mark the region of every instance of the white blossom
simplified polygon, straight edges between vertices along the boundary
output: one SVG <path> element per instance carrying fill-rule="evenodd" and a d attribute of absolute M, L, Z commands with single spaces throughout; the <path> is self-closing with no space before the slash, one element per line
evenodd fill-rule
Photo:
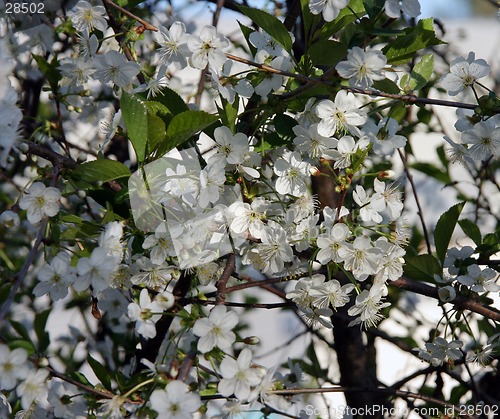
<path fill-rule="evenodd" d="M 365 51 L 358 47 L 354 47 L 348 51 L 347 57 L 347 61 L 343 61 L 339 63 L 335 67 L 341 77 L 349 79 L 349 86 L 358 87 L 364 89 L 371 87 L 374 81 L 383 80 L 385 76 L 383 69 L 387 63 L 387 59 L 381 51 L 377 50 L 371 50 Z"/>
<path fill-rule="evenodd" d="M 197 345 L 199 351 L 203 353 L 209 352 L 216 347 L 223 350 L 228 350 L 235 341 L 236 337 L 232 329 L 238 324 L 238 315 L 233 311 L 227 312 L 226 306 L 218 305 L 211 310 L 209 317 L 198 319 L 195 323 L 193 329 L 193 333 L 200 338 Z"/>
<path fill-rule="evenodd" d="M 222 379 L 219 383 L 218 390 L 225 398 L 234 394 L 239 401 L 247 401 L 251 393 L 251 389 L 259 384 L 262 378 L 262 370 L 254 368 L 253 369 L 251 364 L 252 360 L 252 352 L 245 347 L 241 352 L 236 360 L 227 355 L 221 363 L 220 368 Z"/>
<path fill-rule="evenodd" d="M 33 224 L 39 223 L 45 215 L 51 217 L 55 216 L 59 211 L 59 201 L 61 197 L 60 191 L 54 187 L 46 187 L 42 182 L 34 182 L 28 190 L 26 195 L 20 200 L 19 204 L 20 208 L 26 210 L 28 219 Z"/>
<path fill-rule="evenodd" d="M 155 389 L 150 397 L 151 408 L 158 413 L 157 419 L 188 419 L 192 418 L 194 413 L 201 407 L 201 400 L 198 394 L 189 391 L 188 386 L 183 382 L 179 380 L 173 380 L 163 389 Z"/>
<path fill-rule="evenodd" d="M 448 92 L 449 96 L 455 96 L 466 88 L 471 87 L 475 84 L 477 80 L 486 76 L 490 73 L 490 68 L 486 61 L 482 59 L 476 60 L 474 52 L 470 52 L 467 58 L 463 57 L 458 57 L 451 62 L 450 69 L 450 73 L 444 76 L 441 80 L 441 84 Z"/>
<path fill-rule="evenodd" d="M 136 322 L 136 329 L 137 333 L 147 339 L 156 337 L 156 329 L 155 324 L 161 317 L 162 313 L 162 309 L 160 305 L 157 301 L 152 301 L 146 288 L 142 288 L 139 299 L 139 304 L 133 302 L 128 305 L 128 315 L 131 320 Z"/>
<path fill-rule="evenodd" d="M 328 137 L 334 136 L 337 131 L 343 132 L 348 131 L 353 135 L 360 136 L 360 132 L 357 127 L 363 125 L 367 119 L 367 115 L 365 111 L 360 109 L 359 102 L 352 93 L 341 90 L 336 96 L 333 103 L 331 100 L 325 99 L 318 103 L 316 107 L 316 113 L 320 119 L 318 127 L 318 134 Z"/>
<path fill-rule="evenodd" d="M 340 11 L 348 5 L 349 0 L 309 0 L 309 8 L 312 14 L 316 15 L 322 13 L 323 17 L 326 22 L 330 22 L 334 20 L 338 15 Z"/>

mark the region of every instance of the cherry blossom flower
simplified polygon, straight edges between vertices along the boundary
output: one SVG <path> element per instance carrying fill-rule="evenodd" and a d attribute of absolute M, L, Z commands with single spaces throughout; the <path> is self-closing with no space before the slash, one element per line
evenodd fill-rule
<path fill-rule="evenodd" d="M 54 257 L 50 263 L 43 265 L 38 274 L 38 280 L 40 281 L 33 290 L 33 294 L 38 297 L 42 295 L 49 294 L 52 300 L 56 301 L 65 297 L 68 293 L 68 287 L 75 281 L 76 271 L 70 264 L 71 262 L 71 258 L 69 254 L 62 252 Z"/>
<path fill-rule="evenodd" d="M 79 86 L 85 84 L 93 74 L 95 70 L 92 61 L 88 60 L 83 57 L 79 57 L 73 58 L 67 57 L 62 60 L 59 68 L 63 77 L 61 84 L 66 84 L 70 86 Z"/>
<path fill-rule="evenodd" d="M 261 31 L 252 32 L 249 36 L 249 42 L 259 50 L 263 50 L 267 52 L 271 56 L 277 57 L 280 56 L 289 56 L 288 52 L 284 48 L 277 40 L 270 36 L 266 31 L 260 30 Z"/>
<path fill-rule="evenodd" d="M 456 275 L 460 272 L 460 267 L 462 266 L 464 261 L 472 256 L 476 251 L 470 246 L 463 246 L 462 248 L 452 247 L 447 250 L 443 266 L 445 269 L 446 267 L 450 275 Z"/>
<path fill-rule="evenodd" d="M 179 380 L 173 380 L 163 389 L 155 389 L 150 397 L 150 404 L 152 409 L 158 413 L 157 419 L 185 419 L 192 418 L 194 413 L 200 408 L 202 404 L 199 395 L 191 392 L 188 390 L 188 386 L 183 382 Z"/>
<path fill-rule="evenodd" d="M 493 156 L 496 158 L 500 156 L 500 127 L 495 127 L 494 123 L 489 120 L 487 121 L 482 121 L 475 124 L 473 128 L 462 133 L 461 139 L 464 144 L 468 144 L 470 145 L 467 151 L 467 155 L 475 161 L 485 160 Z"/>
<path fill-rule="evenodd" d="M 232 330 L 238 323 L 238 315 L 233 311 L 228 312 L 225 306 L 220 305 L 214 307 L 211 311 L 209 317 L 198 319 L 195 323 L 193 329 L 193 333 L 200 338 L 197 345 L 199 352 L 206 353 L 217 347 L 223 350 L 228 350 L 234 342 L 236 337 Z"/>
<path fill-rule="evenodd" d="M 380 249 L 373 247 L 371 241 L 368 237 L 360 236 L 355 239 L 353 243 L 339 248 L 338 253 L 339 257 L 343 260 L 345 269 L 352 272 L 355 277 L 360 281 L 365 280 L 369 275 L 377 273 L 379 263 L 382 255 Z"/>
<path fill-rule="evenodd" d="M 2 226 L 6 228 L 16 228 L 20 226 L 20 219 L 18 214 L 12 211 L 8 210 L 0 214 L 0 226 Z"/>
<path fill-rule="evenodd" d="M 278 225 L 279 224 L 269 222 L 265 228 L 261 239 L 262 243 L 258 244 L 249 251 L 253 254 L 257 255 L 261 263 L 261 268 L 264 272 L 272 274 L 277 274 L 283 270 L 285 262 L 291 262 L 293 259 L 293 251 L 288 241 L 285 230 Z"/>
<path fill-rule="evenodd" d="M 390 303 L 384 303 L 380 300 L 387 294 L 387 289 L 385 285 L 378 283 L 380 284 L 375 284 L 368 290 L 363 290 L 356 298 L 355 305 L 348 309 L 348 314 L 351 316 L 360 316 L 349 323 L 349 326 L 360 324 L 366 328 L 371 326 L 375 327 L 383 318 L 383 315 L 379 313 L 381 309 L 390 306 Z"/>
<path fill-rule="evenodd" d="M 26 350 L 22 348 L 16 348 L 11 351 L 8 346 L 4 344 L 0 344 L 0 389 L 5 390 L 12 390 L 16 385 L 19 380 L 23 380 L 28 375 L 29 369 L 27 364 L 28 358 L 28 354 Z"/>
<path fill-rule="evenodd" d="M 415 18 L 420 15 L 421 11 L 420 7 L 419 0 L 385 0 L 385 8 L 386 14 L 390 17 L 395 18 L 399 18 L 402 12 L 409 17 Z"/>
<path fill-rule="evenodd" d="M 214 138 L 216 143 L 217 151 L 214 155 L 209 158 L 208 163 L 221 161 L 225 164 L 239 164 L 243 162 L 243 156 L 248 150 L 248 137 L 242 133 L 237 133 L 233 135 L 228 127 L 223 126 L 215 129 L 214 132 Z"/>
<path fill-rule="evenodd" d="M 308 126 L 307 128 L 299 125 L 293 127 L 293 131 L 295 134 L 294 143 L 299 151 L 307 158 L 315 160 L 325 156 L 326 151 L 337 147 L 338 140 L 332 137 L 327 137 L 323 136 L 318 133 L 318 124 L 316 123 Z"/>
<path fill-rule="evenodd" d="M 470 52 L 467 58 L 462 57 L 458 57 L 451 62 L 450 69 L 450 73 L 444 76 L 441 80 L 441 84 L 448 92 L 449 96 L 455 96 L 466 88 L 471 87 L 475 84 L 477 80 L 486 76 L 490 73 L 490 68 L 486 61 L 482 59 L 476 60 L 474 52 Z"/>
<path fill-rule="evenodd" d="M 233 393 L 239 401 L 246 401 L 250 397 L 252 388 L 258 385 L 261 381 L 264 371 L 257 368 L 252 368 L 252 353 L 250 349 L 244 348 L 241 352 L 236 360 L 227 355 L 221 363 L 220 368 L 222 379 L 219 383 L 218 388 L 219 393 L 225 397 L 230 397 Z"/>
<path fill-rule="evenodd" d="M 266 72 L 260 75 L 264 78 L 254 87 L 255 93 L 259 95 L 265 103 L 269 94 L 273 91 L 277 91 L 282 85 L 284 80 L 284 76 L 279 74 Z M 272 57 L 266 50 L 260 50 L 256 55 L 254 60 L 259 63 L 266 64 L 276 69 L 285 71 L 289 69 L 291 61 L 289 57 L 284 56 Z"/>
<path fill-rule="evenodd" d="M 147 236 L 142 245 L 143 249 L 150 249 L 150 259 L 153 264 L 158 265 L 162 265 L 166 260 L 168 256 L 175 256 L 175 251 L 174 246 L 167 227 L 166 223 L 162 221 L 156 228 L 154 234 Z"/>
<path fill-rule="evenodd" d="M 155 33 L 155 38 L 160 46 L 160 48 L 156 50 L 159 55 L 161 64 L 168 65 L 172 64 L 178 68 L 185 68 L 187 64 L 187 58 L 190 54 L 190 51 L 187 45 L 186 27 L 182 22 L 176 21 L 170 27 L 170 29 L 166 29 L 164 26 L 160 26 L 159 31 Z"/>
<path fill-rule="evenodd" d="M 383 80 L 385 76 L 383 69 L 387 63 L 387 60 L 385 56 L 381 51 L 375 50 L 364 51 L 358 47 L 354 47 L 348 51 L 347 57 L 347 61 L 343 61 L 339 63 L 335 67 L 341 77 L 349 79 L 349 85 L 355 87 L 359 87 L 363 89 L 370 88 L 374 81 Z"/>
<path fill-rule="evenodd" d="M 84 257 L 79 259 L 76 268 L 78 276 L 73 284 L 73 288 L 78 291 L 83 291 L 92 286 L 94 292 L 99 293 L 110 286 L 110 276 L 114 273 L 118 266 L 116 260 L 108 255 L 105 249 L 98 247 L 92 251 L 90 258 Z"/>
<path fill-rule="evenodd" d="M 452 360 L 457 360 L 463 357 L 461 350 L 459 349 L 463 346 L 463 342 L 459 340 L 454 340 L 450 342 L 443 338 L 438 336 L 433 341 L 425 344 L 425 350 L 419 350 L 418 356 L 425 361 L 429 362 L 434 366 L 441 366 L 448 358 Z"/>
<path fill-rule="evenodd" d="M 309 8 L 312 14 L 318 15 L 318 14 L 322 13 L 323 17 L 326 22 L 330 22 L 334 20 L 338 16 L 340 11 L 348 5 L 349 0 L 309 0 Z"/>
<path fill-rule="evenodd" d="M 375 242 L 374 246 L 382 251 L 383 255 L 380 259 L 377 273 L 374 279 L 374 282 L 384 282 L 388 280 L 395 280 L 399 278 L 403 275 L 403 269 L 405 250 L 401 247 L 399 245 L 389 242 L 386 237 L 381 237 Z"/>
<path fill-rule="evenodd" d="M 218 34 L 215 27 L 208 25 L 201 30 L 200 35 L 191 35 L 187 36 L 187 45 L 192 54 L 190 58 L 190 63 L 194 68 L 203 69 L 208 65 L 215 73 L 220 74 L 223 66 L 227 59 L 223 49 L 229 47 L 229 41 L 225 36 Z"/>
<path fill-rule="evenodd" d="M 209 163 L 200 173 L 200 188 L 197 202 L 200 208 L 207 208 L 211 202 L 213 204 L 218 201 L 226 180 L 224 165 L 219 162 L 214 163 Z"/>
<path fill-rule="evenodd" d="M 161 264 L 156 264 L 149 258 L 143 256 L 136 260 L 132 268 L 133 275 L 130 279 L 133 284 L 144 286 L 157 291 L 165 287 L 169 283 L 172 278 L 172 273 L 174 272 L 175 266 L 168 265 L 164 260 Z"/>
<path fill-rule="evenodd" d="M 496 271 L 491 268 L 480 269 L 482 268 L 476 264 L 474 264 L 467 267 L 467 275 L 462 275 L 458 276 L 457 281 L 462 284 L 469 286 L 472 291 L 480 293 L 489 292 L 495 292 L 500 290 L 500 285 L 496 284 L 497 277 L 498 275 Z"/>
<path fill-rule="evenodd" d="M 115 50 L 111 50 L 102 55 L 98 55 L 94 61 L 96 70 L 93 75 L 93 77 L 99 80 L 103 83 L 113 82 L 116 86 L 124 88 L 132 83 L 133 79 L 140 71 L 140 67 L 137 63 L 128 61 L 124 55 Z"/>
<path fill-rule="evenodd" d="M 80 0 L 75 7 L 69 13 L 73 25 L 76 30 L 82 32 L 90 32 L 96 29 L 102 32 L 106 32 L 108 26 L 105 18 L 106 14 L 106 9 L 102 6 L 92 6 L 88 1 Z"/>
<path fill-rule="evenodd" d="M 331 261 L 338 263 L 342 261 L 342 259 L 339 255 L 339 250 L 347 245 L 346 239 L 351 235 L 349 228 L 344 223 L 338 223 L 333 226 L 329 232 L 318 237 L 317 241 L 317 245 L 320 250 L 316 256 L 316 260 L 323 265 L 325 265 Z"/>
<path fill-rule="evenodd" d="M 373 145 L 373 149 L 376 154 L 382 156 L 391 156 L 395 149 L 405 147 L 407 140 L 404 136 L 396 135 L 399 128 L 397 121 L 392 118 L 383 118 L 376 127 L 371 120 L 367 122 L 363 128 L 364 133 L 366 134 Z"/>
<path fill-rule="evenodd" d="M 320 284 L 314 284 L 309 293 L 312 299 L 312 303 L 315 307 L 322 308 L 327 308 L 331 306 L 334 309 L 344 306 L 349 302 L 350 294 L 355 287 L 351 284 L 346 284 L 341 286 L 340 282 L 334 279 L 331 279 Z M 322 275 L 324 280 L 324 276 Z"/>
<path fill-rule="evenodd" d="M 29 409 L 34 401 L 35 402 L 46 401 L 48 396 L 48 390 L 46 381 L 50 373 L 45 369 L 31 370 L 24 379 L 16 388 L 16 393 L 21 399 L 21 405 L 24 410 Z"/>
<path fill-rule="evenodd" d="M 20 200 L 19 204 L 20 208 L 26 210 L 28 219 L 32 224 L 36 224 L 40 222 L 45 215 L 52 217 L 56 215 L 59 211 L 59 201 L 61 197 L 60 191 L 54 187 L 46 187 L 42 182 L 34 182 L 31 186 L 24 197 Z"/>
<path fill-rule="evenodd" d="M 276 191 L 281 194 L 290 194 L 294 196 L 299 196 L 303 194 L 307 191 L 306 178 L 309 174 L 310 165 L 302 160 L 298 152 L 288 152 L 290 151 L 284 153 L 283 157 L 277 159 L 274 166 L 274 171 L 278 178 L 276 181 Z"/>
<path fill-rule="evenodd" d="M 364 221 L 372 221 L 376 223 L 382 223 L 383 217 L 378 213 L 383 210 L 385 206 L 385 202 L 383 199 L 379 199 L 379 197 L 375 197 L 376 199 L 372 201 L 372 196 L 367 193 L 365 189 L 361 185 L 357 185 L 355 190 L 353 193 L 353 198 L 356 203 L 360 206 L 359 218 Z"/>
<path fill-rule="evenodd" d="M 160 305 L 157 301 L 152 301 L 146 288 L 142 288 L 139 299 L 139 304 L 133 302 L 128 305 L 128 315 L 131 320 L 136 322 L 136 329 L 137 333 L 147 339 L 156 337 L 156 329 L 155 324 L 161 317 L 163 311 Z"/>
<path fill-rule="evenodd" d="M 353 137 L 349 136 L 343 136 L 338 142 L 337 149 L 332 149 L 326 151 L 327 156 L 334 161 L 334 169 L 341 169 L 346 168 L 350 166 L 352 157 L 360 147 L 359 148 L 360 144 L 355 141 Z"/>
<path fill-rule="evenodd" d="M 300 278 L 295 285 L 294 289 L 286 294 L 286 298 L 291 300 L 301 308 L 305 308 L 310 307 L 313 303 L 314 299 L 311 295 L 311 291 L 314 287 L 321 286 L 325 280 L 325 276 L 321 274 L 315 274 L 309 277 Z"/>
<path fill-rule="evenodd" d="M 266 218 L 266 212 L 269 208 L 269 203 L 263 198 L 260 197 L 253 200 L 251 204 L 246 203 L 239 201 L 232 203 L 227 210 L 228 218 L 231 220 L 229 224 L 231 232 L 240 235 L 249 233 L 252 236 L 256 238 L 262 238 L 264 234 L 264 229 L 265 225 L 264 221 Z"/>
<path fill-rule="evenodd" d="M 337 131 L 349 131 L 351 134 L 359 137 L 361 133 L 357 127 L 362 125 L 366 122 L 367 118 L 366 112 L 360 109 L 359 102 L 352 93 L 342 90 L 336 94 L 334 102 L 330 100 L 326 99 L 319 102 L 316 107 L 316 113 L 320 119 L 318 127 L 318 134 L 328 137 L 334 136 Z"/>
<path fill-rule="evenodd" d="M 374 192 L 375 192 L 371 198 L 371 202 L 374 208 L 382 208 L 381 211 L 386 210 L 392 220 L 396 220 L 400 216 L 404 206 L 401 196 L 401 192 L 397 190 L 394 185 L 388 185 L 381 181 L 375 178 L 374 183 Z"/>

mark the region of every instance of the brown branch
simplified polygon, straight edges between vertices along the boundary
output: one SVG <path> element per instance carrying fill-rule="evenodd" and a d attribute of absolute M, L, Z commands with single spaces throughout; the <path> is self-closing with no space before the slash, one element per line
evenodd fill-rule
<path fill-rule="evenodd" d="M 216 285 L 217 289 L 216 304 L 224 304 L 226 296 L 226 286 L 229 279 L 231 275 L 235 269 L 235 254 L 230 252 L 227 262 L 220 279 L 219 280 Z"/>
<path fill-rule="evenodd" d="M 59 169 L 70 168 L 74 168 L 78 165 L 75 161 L 70 158 L 64 156 L 48 148 L 41 145 L 30 142 L 24 142 L 28 147 L 28 152 L 32 154 L 43 158 L 51 162 L 53 166 Z"/>
<path fill-rule="evenodd" d="M 157 32 L 158 28 L 127 10 L 111 1 L 112 0 L 103 0 L 104 3 L 114 8 L 124 14 L 140 23 L 144 28 L 146 30 Z"/>
<path fill-rule="evenodd" d="M 449 302 L 462 310 L 468 310 L 484 316 L 494 321 L 500 322 L 500 312 L 495 309 L 486 306 L 481 303 L 460 295 L 458 295 L 455 299 Z M 413 292 L 433 298 L 440 301 L 438 293 L 438 288 L 430 286 L 421 282 L 414 281 L 406 278 L 401 278 L 387 283 L 389 284 L 398 287 L 398 288 Z"/>
<path fill-rule="evenodd" d="M 267 72 L 284 76 L 291 77 L 306 83 L 306 84 L 293 91 L 279 96 L 284 100 L 288 99 L 296 95 L 298 89 L 302 90 L 315 85 L 325 85 L 339 88 L 352 93 L 361 94 L 370 96 L 387 98 L 402 101 L 411 104 L 424 104 L 475 110 L 479 106 L 475 104 L 420 97 L 410 94 L 393 94 L 370 89 L 363 89 L 340 85 L 324 78 L 324 76 L 318 78 L 314 78 L 291 72 L 284 70 L 280 70 L 264 64 L 259 63 L 227 53 L 226 56 L 230 59 L 250 66 L 255 67 Z"/>
<path fill-rule="evenodd" d="M 219 302 L 216 300 L 206 300 L 195 298 L 185 298 L 178 301 L 178 303 L 182 305 L 191 304 L 197 304 L 205 306 L 212 305 L 224 305 L 230 307 L 253 308 L 270 309 L 292 307 L 296 307 L 295 303 L 291 302 L 277 303 L 249 303 L 229 302 L 225 301 Z"/>

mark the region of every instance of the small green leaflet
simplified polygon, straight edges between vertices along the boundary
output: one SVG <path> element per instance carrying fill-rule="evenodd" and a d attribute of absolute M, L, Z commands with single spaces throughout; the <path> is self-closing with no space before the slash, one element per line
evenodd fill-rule
<path fill-rule="evenodd" d="M 400 85 L 403 90 L 409 89 L 413 91 L 419 90 L 423 88 L 427 83 L 432 75 L 434 67 L 434 54 L 425 54 L 422 58 L 415 66 L 409 75 L 407 73 L 402 77 Z"/>
<path fill-rule="evenodd" d="M 423 255 L 411 256 L 405 256 L 404 272 L 404 276 L 417 281 L 434 282 L 434 274 L 441 275 L 442 271 L 439 263 L 433 255 L 427 254 L 421 254 Z"/>

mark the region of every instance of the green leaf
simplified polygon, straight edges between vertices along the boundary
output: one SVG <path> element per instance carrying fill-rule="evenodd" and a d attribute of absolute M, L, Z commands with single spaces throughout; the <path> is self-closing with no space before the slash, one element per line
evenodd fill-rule
<path fill-rule="evenodd" d="M 49 314 L 51 313 L 51 309 L 49 309 L 37 314 L 34 320 L 34 329 L 38 339 L 38 351 L 42 353 L 47 349 L 50 343 L 50 338 L 48 333 L 45 329 Z"/>
<path fill-rule="evenodd" d="M 384 5 L 384 0 L 363 0 L 363 3 L 366 11 L 369 17 L 373 20 L 380 12 L 383 9 Z"/>
<path fill-rule="evenodd" d="M 148 128 L 147 149 L 148 151 L 155 150 L 160 143 L 165 139 L 166 133 L 166 125 L 163 119 L 156 115 L 152 114 L 148 112 L 147 117 Z"/>
<path fill-rule="evenodd" d="M 464 203 L 460 203 L 453 206 L 440 217 L 436 225 L 434 233 L 434 238 L 437 256 L 439 261 L 444 262 L 445 256 L 454 230 L 461 212 L 464 206 Z"/>
<path fill-rule="evenodd" d="M 10 324 L 23 340 L 30 342 L 32 341 L 28 331 L 22 323 L 12 320 L 11 319 Z"/>
<path fill-rule="evenodd" d="M 90 183 L 97 181 L 106 182 L 113 180 L 129 177 L 131 174 L 130 170 L 122 163 L 114 160 L 104 159 L 100 159 L 81 164 L 73 170 L 72 175 L 75 178 Z"/>
<path fill-rule="evenodd" d="M 408 85 L 411 90 L 420 90 L 426 85 L 433 73 L 434 65 L 434 54 L 425 54 L 422 58 L 414 67 L 410 74 L 410 79 Z"/>
<path fill-rule="evenodd" d="M 420 281 L 433 282 L 435 274 L 440 275 L 442 271 L 441 267 L 436 259 L 433 255 L 425 254 L 414 256 L 405 256 L 404 275 L 409 278 Z"/>
<path fill-rule="evenodd" d="M 237 96 L 232 104 L 225 99 L 221 97 L 222 107 L 217 106 L 219 115 L 223 125 L 229 127 L 233 134 L 236 133 L 236 120 L 238 116 L 239 101 Z"/>
<path fill-rule="evenodd" d="M 257 52 L 257 48 L 253 46 L 250 42 L 249 38 L 250 34 L 254 32 L 255 31 L 254 29 L 242 24 L 242 23 L 238 21 L 239 26 L 242 33 L 247 43 L 249 49 L 252 56 L 255 56 Z"/>
<path fill-rule="evenodd" d="M 414 58 L 416 52 L 429 47 L 445 43 L 437 38 L 434 31 L 434 25 L 433 18 L 418 20 L 417 26 L 404 29 L 405 35 L 399 37 L 394 41 L 387 44 L 383 49 L 383 51 L 387 58 L 388 64 L 399 65 L 407 62 Z"/>
<path fill-rule="evenodd" d="M 277 134 L 288 143 L 291 143 L 296 136 L 293 131 L 293 127 L 297 125 L 297 121 L 289 116 L 284 114 L 277 114 L 274 118 L 273 123 Z"/>
<path fill-rule="evenodd" d="M 391 80 L 386 78 L 386 79 L 375 81 L 372 86 L 373 88 L 378 90 L 384 92 L 392 94 L 399 94 L 400 92 L 400 88 Z"/>
<path fill-rule="evenodd" d="M 322 26 L 321 35 L 321 39 L 328 39 L 334 34 L 344 28 L 348 29 L 348 25 L 358 19 L 358 16 L 362 16 L 365 12 L 365 9 L 363 4 L 363 0 L 351 0 L 348 5 L 348 7 L 343 8 L 340 12 L 336 19 L 332 22 L 327 23 Z"/>
<path fill-rule="evenodd" d="M 194 135 L 206 128 L 218 120 L 218 116 L 207 113 L 203 111 L 190 110 L 174 116 L 167 129 L 165 141 L 159 145 L 156 155 L 162 155 L 173 149 L 192 137 Z"/>
<path fill-rule="evenodd" d="M 188 106 L 180 96 L 180 95 L 173 90 L 167 87 L 163 87 L 157 94 L 151 102 L 158 102 L 165 106 L 168 110 L 168 111 L 174 115 L 187 111 L 189 108 Z"/>
<path fill-rule="evenodd" d="M 311 45 L 307 51 L 311 59 L 312 63 L 316 66 L 334 66 L 344 58 L 346 57 L 347 53 L 347 49 L 344 44 L 337 41 L 330 40 L 326 40 L 317 42 Z"/>
<path fill-rule="evenodd" d="M 56 95 L 58 91 L 58 84 L 61 78 L 60 68 L 60 64 L 55 55 L 50 63 L 41 55 L 33 55 L 34 58 L 38 65 L 40 70 L 46 78 L 51 88 L 51 89 Z"/>
<path fill-rule="evenodd" d="M 473 222 L 467 219 L 459 220 L 459 224 L 462 229 L 467 236 L 472 239 L 477 246 L 480 246 L 482 243 L 482 236 L 479 227 Z"/>
<path fill-rule="evenodd" d="M 238 7 L 241 11 L 244 14 L 284 47 L 287 52 L 291 53 L 292 45 L 292 40 L 288 31 L 284 25 L 279 19 L 262 10 L 239 5 Z"/>
<path fill-rule="evenodd" d="M 105 388 L 109 390 L 112 390 L 111 386 L 111 382 L 108 370 L 99 362 L 90 355 L 87 356 L 87 361 L 98 379 L 99 379 Z"/>
<path fill-rule="evenodd" d="M 120 103 L 123 118 L 129 138 L 133 146 L 137 156 L 138 161 L 141 162 L 145 160 L 148 135 L 148 110 L 145 101 L 136 96 L 123 92 Z"/>

